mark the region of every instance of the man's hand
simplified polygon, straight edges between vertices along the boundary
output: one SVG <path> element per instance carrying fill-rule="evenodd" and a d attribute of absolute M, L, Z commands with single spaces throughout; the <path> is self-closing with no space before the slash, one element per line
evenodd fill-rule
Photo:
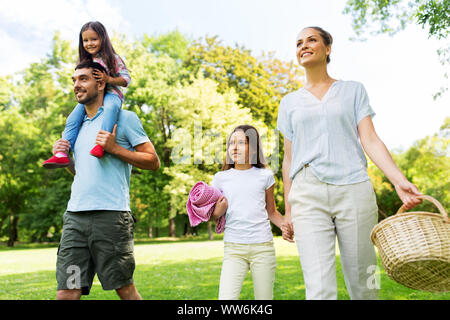
<path fill-rule="evenodd" d="M 68 155 L 70 150 L 70 142 L 67 140 L 60 138 L 62 139 L 59 139 L 54 143 L 52 151 L 54 156 L 57 152 L 62 152 Z"/>
<path fill-rule="evenodd" d="M 113 154 L 116 149 L 118 145 L 116 143 L 116 133 L 117 125 L 118 124 L 114 125 L 113 132 L 111 133 L 107 132 L 109 131 L 100 130 L 96 138 L 96 144 L 100 145 L 106 152 Z"/>

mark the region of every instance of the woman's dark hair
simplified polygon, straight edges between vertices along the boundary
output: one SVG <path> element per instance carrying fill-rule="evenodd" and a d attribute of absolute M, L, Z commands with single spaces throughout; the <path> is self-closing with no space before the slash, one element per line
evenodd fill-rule
<path fill-rule="evenodd" d="M 252 166 L 259 168 L 266 168 L 266 163 L 263 152 L 259 134 L 256 128 L 250 125 L 239 125 L 233 130 L 228 138 L 226 146 L 226 160 L 222 166 L 222 170 L 227 170 L 234 167 L 234 163 L 229 155 L 228 150 L 231 138 L 233 134 L 238 131 L 243 131 L 246 137 L 247 142 L 249 145 L 249 153 L 250 157 L 249 161 Z M 253 154 L 251 154 L 250 151 L 257 151 Z"/>
<path fill-rule="evenodd" d="M 318 31 L 326 46 L 330 45 L 331 46 L 333 42 L 333 39 L 330 33 L 320 27 L 316 26 L 311 26 L 303 29 L 303 30 L 308 29 L 313 29 L 317 31 Z M 328 55 L 327 58 L 327 63 L 331 62 L 330 61 L 330 55 Z"/>
<path fill-rule="evenodd" d="M 116 65 L 115 56 L 116 53 L 113 47 L 105 27 L 104 28 L 103 24 L 97 21 L 92 21 L 83 25 L 80 32 L 79 37 L 79 58 L 78 63 L 83 61 L 88 60 L 92 61 L 93 58 L 92 55 L 85 50 L 83 44 L 82 33 L 89 29 L 91 29 L 96 32 L 99 36 L 101 40 L 101 46 L 98 54 L 102 59 L 105 63 L 109 71 L 110 75 L 115 76 Z M 122 59 L 123 64 L 125 64 Z"/>

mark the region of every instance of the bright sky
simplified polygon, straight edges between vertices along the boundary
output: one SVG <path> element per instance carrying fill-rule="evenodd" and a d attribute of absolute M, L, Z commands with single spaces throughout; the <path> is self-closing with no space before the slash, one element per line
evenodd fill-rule
<path fill-rule="evenodd" d="M 110 33 L 119 32 L 138 39 L 144 34 L 152 35 L 177 29 L 193 38 L 218 35 L 225 44 L 233 45 L 237 43 L 246 47 L 258 56 L 263 52 L 273 51 L 276 57 L 286 61 L 295 60 L 295 37 L 303 27 L 313 25 L 321 26 L 332 34 L 334 39 L 329 70 L 331 76 L 338 79 L 360 81 L 365 85 L 373 108 L 377 114 L 374 120 L 376 130 L 389 149 L 407 148 L 415 141 L 438 131 L 445 118 L 450 115 L 450 92 L 435 102 L 432 97 L 446 83 L 444 67 L 439 63 L 436 51 L 442 44 L 435 40 L 428 40 L 426 31 L 412 25 L 394 37 L 384 36 L 368 37 L 367 42 L 352 42 L 348 40 L 353 35 L 350 17 L 342 14 L 346 0 L 212 0 L 126 0 L 0 0 L 0 36 L 1 40 L 0 61 L 0 75 L 10 74 L 25 68 L 32 62 L 38 61 L 50 51 L 52 38 L 56 30 L 60 30 L 63 38 L 70 40 L 77 46 L 79 30 L 85 22 L 93 20 L 101 21 Z"/>

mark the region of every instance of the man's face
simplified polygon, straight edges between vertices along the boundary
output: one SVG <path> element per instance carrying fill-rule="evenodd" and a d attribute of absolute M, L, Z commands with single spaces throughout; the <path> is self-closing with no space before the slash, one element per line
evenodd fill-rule
<path fill-rule="evenodd" d="M 98 98 L 99 92 L 99 85 L 95 78 L 94 78 L 92 73 L 93 69 L 87 68 L 81 69 L 75 70 L 74 74 L 72 78 L 74 84 L 74 88 L 73 88 L 77 101 L 82 104 L 88 104 Z"/>

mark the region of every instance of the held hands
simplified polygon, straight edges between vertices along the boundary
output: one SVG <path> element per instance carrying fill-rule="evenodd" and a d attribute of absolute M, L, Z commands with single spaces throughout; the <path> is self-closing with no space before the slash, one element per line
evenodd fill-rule
<path fill-rule="evenodd" d="M 289 242 L 294 243 L 294 233 L 293 226 L 291 222 L 288 222 L 285 218 L 285 222 L 282 223 L 281 227 L 282 235 L 283 239 Z"/>
<path fill-rule="evenodd" d="M 406 210 L 408 210 L 412 209 L 419 204 L 422 203 L 422 199 L 418 199 L 415 197 L 423 194 L 418 190 L 416 186 L 407 180 L 404 180 L 404 181 L 396 185 L 395 184 L 395 189 L 399 197 L 403 203 Z"/>
<path fill-rule="evenodd" d="M 109 84 L 110 78 L 106 73 L 96 69 L 93 70 L 93 75 L 96 80 L 98 81 L 102 81 Z"/>
<path fill-rule="evenodd" d="M 117 146 L 116 141 L 116 137 L 117 123 L 113 128 L 113 132 L 111 133 L 107 131 L 101 130 L 98 132 L 95 143 L 100 146 L 103 147 L 104 151 L 108 152 L 109 153 L 114 154 L 114 151 Z"/>

